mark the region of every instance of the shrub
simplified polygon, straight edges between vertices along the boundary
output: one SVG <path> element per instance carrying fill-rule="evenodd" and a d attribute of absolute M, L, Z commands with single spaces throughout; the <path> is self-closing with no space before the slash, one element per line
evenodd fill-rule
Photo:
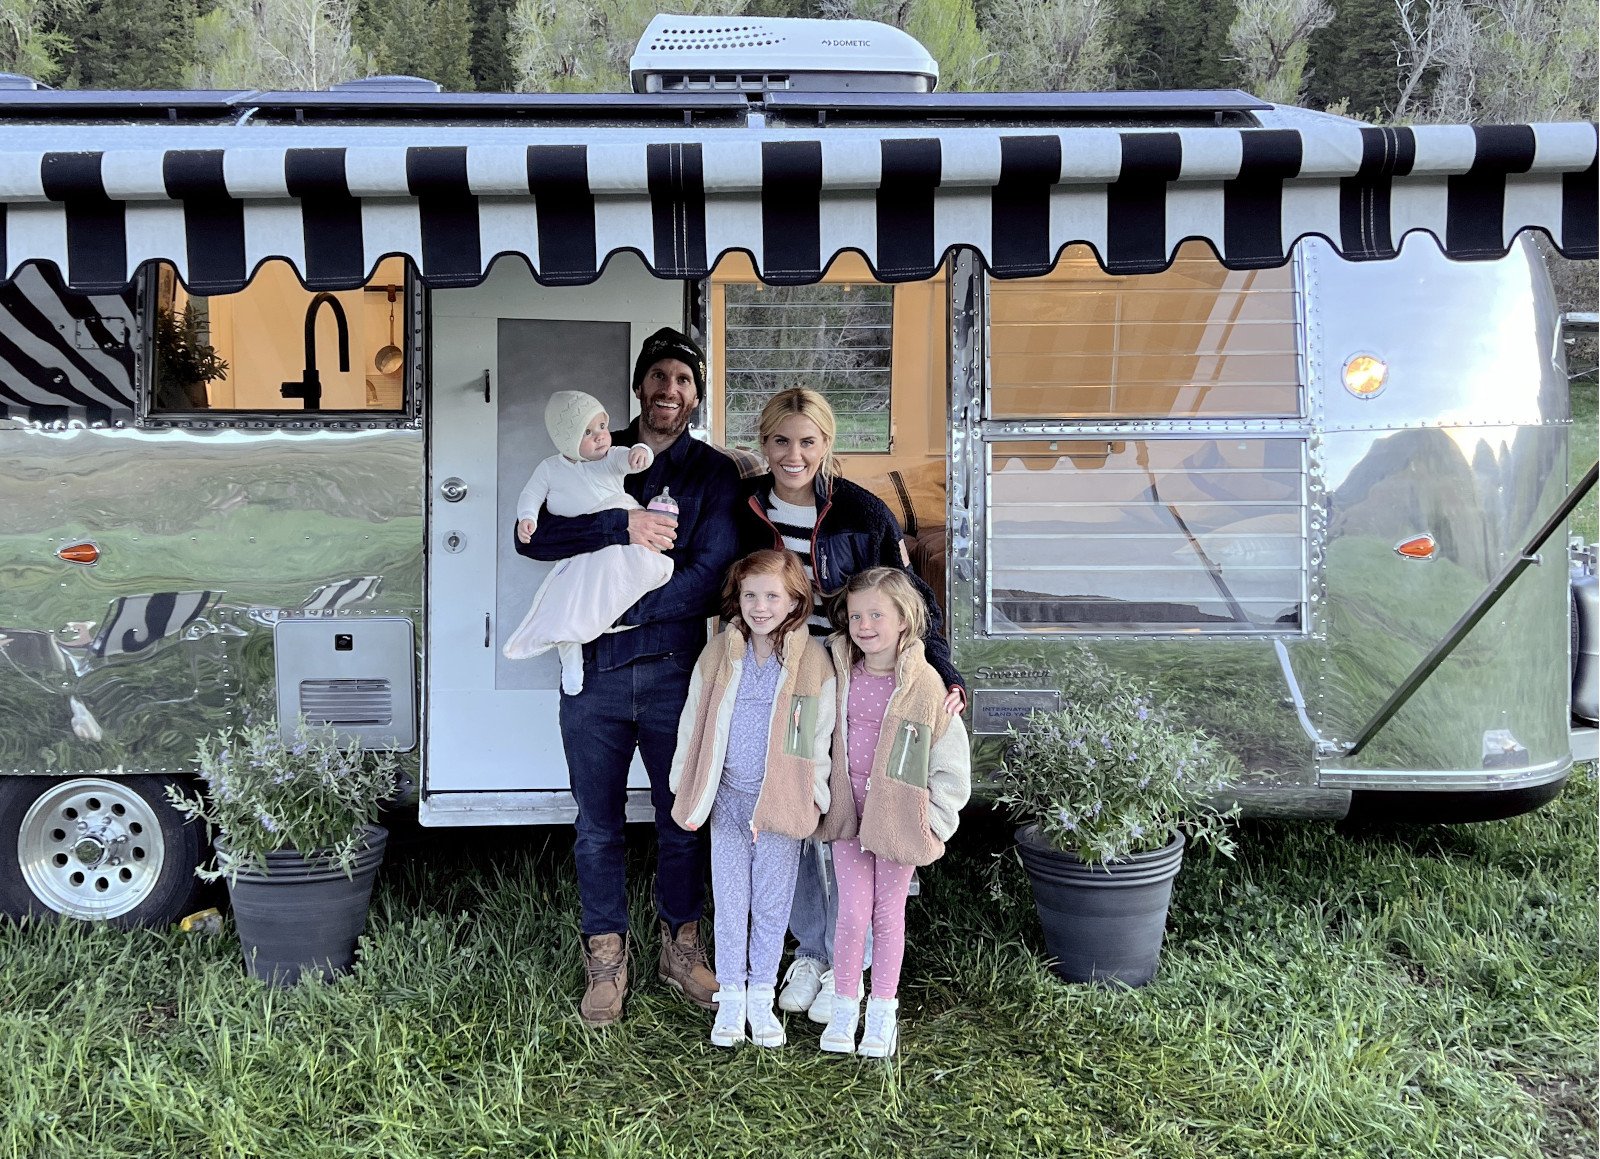
<path fill-rule="evenodd" d="M 313 726 L 300 719 L 293 740 L 285 740 L 276 719 L 270 717 L 200 741 L 195 759 L 206 791 L 191 797 L 176 786 L 168 786 L 168 799 L 181 813 L 204 821 L 220 835 L 215 867 L 196 870 L 208 882 L 224 875 L 231 881 L 242 871 L 263 872 L 267 853 L 291 848 L 309 859 L 337 866 L 349 876 L 365 840 L 364 827 L 377 821 L 380 804 L 396 795 L 398 757 L 389 753 L 364 753 L 355 739 L 342 746 L 332 725 Z"/>
<path fill-rule="evenodd" d="M 1211 736 L 1177 719 L 1145 689 L 1085 653 L 1080 677 L 1063 710 L 1029 714 L 1026 730 L 1008 729 L 1008 747 L 996 776 L 997 798 L 1020 822 L 1036 824 L 1041 840 L 1090 864 L 1105 863 L 1165 847 L 1179 831 L 1230 856 L 1234 846 L 1228 829 L 1239 809 L 1219 804 L 1238 763 Z"/>

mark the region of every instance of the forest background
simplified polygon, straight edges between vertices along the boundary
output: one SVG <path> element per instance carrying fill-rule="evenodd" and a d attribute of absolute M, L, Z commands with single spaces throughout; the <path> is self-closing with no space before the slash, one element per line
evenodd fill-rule
<path fill-rule="evenodd" d="M 629 55 L 655 12 L 873 19 L 894 25 L 917 37 L 941 64 L 941 89 L 1033 91 L 1242 88 L 1258 96 L 1385 123 L 1428 122 L 1505 123 L 1596 118 L 1597 18 L 1593 0 L 678 0 L 155 0 L 0 0 L 0 69 L 59 87 L 107 89 L 246 88 L 312 90 L 361 75 L 396 73 L 428 77 L 451 91 L 627 91 Z M 1597 264 L 1556 262 L 1553 269 L 1565 308 L 1595 310 Z"/>

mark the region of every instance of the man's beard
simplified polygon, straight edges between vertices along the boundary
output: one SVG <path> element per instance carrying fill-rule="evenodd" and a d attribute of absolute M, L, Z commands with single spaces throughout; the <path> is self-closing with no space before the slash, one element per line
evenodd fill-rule
<path fill-rule="evenodd" d="M 687 429 L 696 408 L 681 405 L 675 418 L 670 424 L 663 426 L 658 424 L 653 400 L 645 404 L 640 416 L 642 426 L 658 437 L 675 437 L 684 433 Z"/>

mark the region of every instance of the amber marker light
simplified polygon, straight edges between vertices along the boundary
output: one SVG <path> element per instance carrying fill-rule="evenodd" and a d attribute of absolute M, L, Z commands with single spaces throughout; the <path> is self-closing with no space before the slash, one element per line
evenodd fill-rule
<path fill-rule="evenodd" d="M 80 564 L 91 565 L 97 563 L 99 556 L 98 548 L 93 543 L 80 543 L 59 549 L 56 553 L 59 558 L 65 561 Z"/>
<path fill-rule="evenodd" d="M 1430 535 L 1421 535 L 1406 540 L 1396 545 L 1395 551 L 1404 558 L 1425 560 L 1433 558 L 1437 550 L 1437 543 Z"/>
<path fill-rule="evenodd" d="M 1373 398 L 1382 391 L 1387 382 L 1388 366 L 1384 361 L 1372 355 L 1363 353 L 1352 356 L 1344 365 L 1343 382 L 1347 391 L 1358 398 Z"/>

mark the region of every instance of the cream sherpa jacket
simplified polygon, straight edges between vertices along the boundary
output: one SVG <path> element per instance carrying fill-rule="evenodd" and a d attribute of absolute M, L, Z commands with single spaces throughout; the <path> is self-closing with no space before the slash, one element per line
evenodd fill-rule
<path fill-rule="evenodd" d="M 858 837 L 864 850 L 900 864 L 919 866 L 938 860 L 958 824 L 958 813 L 970 797 L 970 750 L 962 718 L 946 713 L 942 705 L 947 692 L 939 675 L 925 659 L 922 642 L 914 641 L 900 656 L 896 666 L 896 687 L 885 709 L 883 725 L 873 757 L 865 804 L 858 825 L 848 771 L 846 716 L 850 683 L 850 644 L 844 636 L 834 636 L 830 642 L 837 679 L 837 707 L 832 752 L 831 789 L 832 808 L 827 810 L 817 835 L 826 842 Z"/>
<path fill-rule="evenodd" d="M 829 740 L 835 729 L 834 671 L 824 650 L 802 627 L 788 633 L 777 658 L 782 665 L 769 722 L 766 772 L 753 817 L 754 829 L 795 838 L 811 837 L 830 800 Z M 676 796 L 671 816 L 683 828 L 694 831 L 706 822 L 719 787 L 726 758 L 734 704 L 747 646 L 746 638 L 732 625 L 715 637 L 702 652 L 691 678 L 668 784 Z"/>

